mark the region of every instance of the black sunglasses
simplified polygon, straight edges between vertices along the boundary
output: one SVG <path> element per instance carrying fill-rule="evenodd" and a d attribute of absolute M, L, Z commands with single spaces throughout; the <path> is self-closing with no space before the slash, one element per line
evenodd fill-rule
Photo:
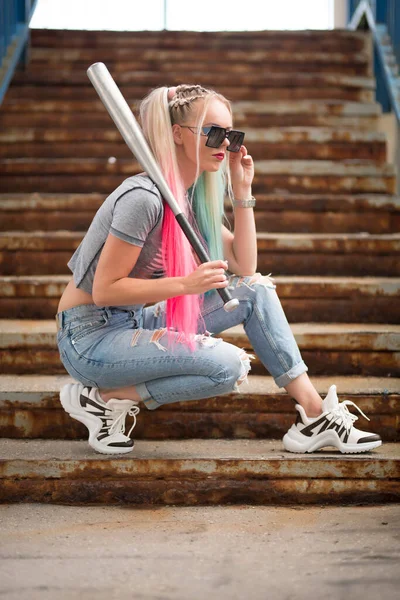
<path fill-rule="evenodd" d="M 226 128 L 215 126 L 208 126 L 203 128 L 202 126 L 200 135 L 207 136 L 206 147 L 219 148 L 225 139 L 226 137 L 230 143 L 226 151 L 235 152 L 239 152 L 244 140 L 245 133 L 240 131 L 232 130 L 227 131 Z M 196 127 L 180 125 L 183 127 L 190 129 L 194 133 L 196 133 Z"/>

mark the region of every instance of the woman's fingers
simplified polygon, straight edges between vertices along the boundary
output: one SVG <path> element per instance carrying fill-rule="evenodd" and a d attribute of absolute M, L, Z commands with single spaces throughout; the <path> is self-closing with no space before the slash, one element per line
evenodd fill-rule
<path fill-rule="evenodd" d="M 240 161 L 244 155 L 245 156 L 247 153 L 247 149 L 246 147 L 242 145 L 239 151 L 240 152 L 230 152 L 229 154 L 230 162 L 233 162 Z"/>
<path fill-rule="evenodd" d="M 224 260 L 214 260 L 216 261 L 211 261 L 204 263 L 203 262 L 203 267 L 206 268 L 213 268 L 211 269 L 220 268 L 226 270 L 228 267 L 228 262 Z"/>

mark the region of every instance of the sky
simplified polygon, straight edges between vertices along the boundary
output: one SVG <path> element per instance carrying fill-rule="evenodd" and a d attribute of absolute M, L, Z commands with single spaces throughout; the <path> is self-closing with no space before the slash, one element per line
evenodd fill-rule
<path fill-rule="evenodd" d="M 333 0 L 146 0 L 38 0 L 37 8 L 31 22 L 31 28 L 81 29 L 102 30 L 158 30 L 166 28 L 172 30 L 191 30 L 210 31 L 215 30 L 316 29 L 328 29 L 333 27 Z"/>

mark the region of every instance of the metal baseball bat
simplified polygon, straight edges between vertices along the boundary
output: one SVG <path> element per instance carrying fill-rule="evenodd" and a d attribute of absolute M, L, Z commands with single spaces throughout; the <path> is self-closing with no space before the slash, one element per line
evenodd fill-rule
<path fill-rule="evenodd" d="M 172 211 L 177 221 L 195 252 L 202 263 L 211 261 L 199 239 L 173 195 L 134 115 L 104 63 L 99 62 L 92 65 L 86 70 L 90 80 L 126 143 L 144 170 L 156 184 Z M 224 302 L 224 309 L 229 312 L 235 309 L 239 304 L 238 299 L 233 299 L 226 288 L 216 289 Z"/>

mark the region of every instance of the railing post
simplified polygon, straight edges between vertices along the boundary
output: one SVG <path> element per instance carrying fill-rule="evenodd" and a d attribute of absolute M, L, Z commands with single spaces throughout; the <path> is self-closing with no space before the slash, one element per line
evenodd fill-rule
<path fill-rule="evenodd" d="M 351 17 L 354 13 L 360 1 L 361 0 L 348 0 L 348 15 Z"/>
<path fill-rule="evenodd" d="M 27 37 L 25 45 L 21 55 L 20 63 L 24 70 L 26 70 L 29 62 L 30 56 L 30 30 L 28 29 Z M 21 17 L 23 18 L 23 22 L 29 24 L 30 18 L 31 4 L 31 0 L 20 0 Z"/>
<path fill-rule="evenodd" d="M 377 0 L 369 0 L 369 2 L 371 9 L 373 15 L 375 20 L 376 20 L 377 10 Z M 378 0 L 379 3 L 380 0 Z"/>
<path fill-rule="evenodd" d="M 164 0 L 163 6 L 163 10 L 164 10 L 163 14 L 164 30 L 167 30 L 167 16 L 168 4 L 168 0 Z"/>
<path fill-rule="evenodd" d="M 29 23 L 35 8 L 37 0 L 0 0 L 0 105 L 2 101 L 12 77 L 17 67 L 21 62 L 26 65 L 29 55 Z"/>
<path fill-rule="evenodd" d="M 376 2 L 375 17 L 377 23 L 387 23 L 388 21 L 388 4 L 389 4 L 388 0 L 378 0 L 378 2 Z"/>
<path fill-rule="evenodd" d="M 388 102 L 395 115 L 400 125 L 400 100 L 399 96 L 400 80 L 395 60 L 400 61 L 399 45 L 400 41 L 400 12 L 398 0 L 377 0 L 375 8 L 379 19 L 385 18 L 384 23 L 377 23 L 372 11 L 370 0 L 360 0 L 356 6 L 353 0 L 349 0 L 349 6 L 355 6 L 355 11 L 350 20 L 349 25 L 350 29 L 368 28 L 372 33 L 376 50 L 375 55 L 380 59 L 375 64 L 375 72 L 377 83 L 377 96 L 385 111 Z M 397 49 L 397 55 L 393 49 L 392 42 Z M 387 99 L 383 98 L 387 93 Z"/>
<path fill-rule="evenodd" d="M 390 24 L 389 32 L 393 43 L 394 51 L 396 57 L 399 64 L 400 64 L 400 8 L 399 3 L 394 0 L 391 0 L 389 16 L 389 20 Z"/>

